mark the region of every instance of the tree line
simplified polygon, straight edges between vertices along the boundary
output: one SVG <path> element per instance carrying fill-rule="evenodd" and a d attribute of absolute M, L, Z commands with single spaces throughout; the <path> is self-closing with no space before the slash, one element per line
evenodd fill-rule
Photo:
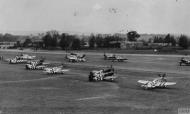
<path fill-rule="evenodd" d="M 153 39 L 153 43 L 166 43 L 171 46 L 176 46 L 177 44 L 181 47 L 185 49 L 186 49 L 190 46 L 190 42 L 189 38 L 185 35 L 180 35 L 179 37 L 175 38 L 173 38 L 175 37 L 169 34 L 168 34 L 164 37 L 155 36 Z"/>
<path fill-rule="evenodd" d="M 44 44 L 44 48 L 48 49 L 50 48 L 54 48 L 58 46 L 65 50 L 68 49 L 74 49 L 74 50 L 83 48 L 87 41 L 88 46 L 90 49 L 97 48 L 120 48 L 120 44 L 122 40 L 123 41 L 126 39 L 119 37 L 121 36 L 116 35 L 112 35 L 96 34 L 98 35 L 91 34 L 87 39 L 87 40 L 83 38 L 81 39 L 74 35 L 70 35 L 65 33 L 62 33 L 60 36 L 59 33 L 56 31 L 48 31 L 42 39 Z M 132 31 L 127 34 L 128 36 L 129 41 L 136 41 L 139 36 L 140 38 L 140 36 L 136 31 Z"/>
<path fill-rule="evenodd" d="M 125 41 L 136 42 L 140 36 L 136 31 L 131 31 L 127 33 L 123 36 L 121 36 L 118 34 L 112 34 L 114 35 L 108 34 L 91 34 L 91 35 L 80 38 L 76 35 L 73 35 L 65 33 L 59 34 L 59 32 L 55 30 L 54 30 L 46 32 L 40 39 L 41 39 L 41 42 L 36 44 L 33 42 L 33 38 L 32 38 L 28 36 L 24 36 L 25 40 L 25 41 L 21 43 L 18 39 L 19 39 L 20 36 L 13 35 L 9 34 L 0 34 L 0 42 L 5 42 L 5 41 L 9 42 L 13 42 L 17 41 L 17 47 L 32 47 L 48 49 L 56 49 L 57 47 L 61 47 L 61 49 L 65 50 L 70 49 L 74 50 L 86 48 L 91 48 L 89 49 L 98 48 L 121 48 L 121 43 Z M 181 35 L 176 38 L 172 35 L 168 34 L 165 36 L 155 36 L 148 42 L 143 40 L 146 44 L 151 42 L 154 43 L 166 43 L 168 47 L 169 46 L 179 46 L 185 49 L 187 49 L 190 45 L 190 41 L 187 35 Z"/>
<path fill-rule="evenodd" d="M 74 35 L 65 34 L 67 33 L 62 33 L 61 35 L 56 31 L 48 31 L 42 39 L 43 43 L 44 43 L 44 47 L 45 49 L 49 49 L 53 48 L 60 47 L 65 50 L 68 49 L 75 49 L 73 50 L 81 49 L 82 46 L 81 45 L 82 42 L 84 42 L 83 39 L 76 38 L 78 37 Z"/>
<path fill-rule="evenodd" d="M 9 42 L 12 42 L 17 41 L 19 36 L 14 35 L 6 33 L 7 34 L 2 35 L 4 34 L 0 34 L 0 42 L 7 42 L 5 41 Z"/>

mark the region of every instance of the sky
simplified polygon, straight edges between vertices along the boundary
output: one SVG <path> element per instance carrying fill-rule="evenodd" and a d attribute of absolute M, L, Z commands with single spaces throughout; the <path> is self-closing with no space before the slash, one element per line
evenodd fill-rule
<path fill-rule="evenodd" d="M 64 32 L 89 33 L 125 33 L 131 30 L 135 30 L 139 33 L 149 33 L 147 34 L 156 33 L 163 34 L 167 33 L 178 34 L 186 34 L 190 35 L 190 0 L 0 0 L 0 32 L 4 33 L 9 32 L 44 31 L 52 30 L 56 30 Z"/>

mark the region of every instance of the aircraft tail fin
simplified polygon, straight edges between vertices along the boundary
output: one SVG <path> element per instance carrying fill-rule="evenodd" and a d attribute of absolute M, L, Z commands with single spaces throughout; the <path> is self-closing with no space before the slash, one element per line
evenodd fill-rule
<path fill-rule="evenodd" d="M 159 77 L 166 77 L 166 76 L 165 72 L 164 74 L 158 74 Z"/>
<path fill-rule="evenodd" d="M 86 55 L 84 53 L 81 58 L 84 58 Z"/>

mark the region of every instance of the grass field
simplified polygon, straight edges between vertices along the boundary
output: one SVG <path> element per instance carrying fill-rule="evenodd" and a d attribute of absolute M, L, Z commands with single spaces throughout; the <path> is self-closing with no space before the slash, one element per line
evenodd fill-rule
<path fill-rule="evenodd" d="M 65 54 L 60 53 L 35 53 L 34 51 L 33 55 L 46 57 L 47 61 L 55 63 L 59 62 L 65 64 L 70 71 L 63 75 L 46 75 L 41 71 L 29 71 L 25 69 L 23 64 L 16 65 L 12 65 L 5 62 L 1 61 L 0 66 L 0 114 L 74 114 L 116 114 L 132 113 L 141 114 L 153 113 L 164 114 L 178 113 L 178 108 L 190 108 L 190 66 L 179 66 L 178 62 L 181 56 L 179 55 L 148 55 L 128 54 L 124 54 L 121 56 L 128 58 L 128 62 L 124 62 L 116 63 L 118 62 L 103 61 L 103 53 L 87 52 L 87 62 L 83 63 L 69 63 L 64 60 Z M 116 70 L 116 72 L 119 77 L 116 82 L 88 82 L 88 75 L 91 70 L 108 66 L 113 65 Z M 143 90 L 136 82 L 140 79 L 152 80 L 157 77 L 157 73 L 167 73 L 168 81 L 172 81 L 177 82 L 177 84 L 166 89 Z M 19 53 L 15 52 L 0 51 L 0 55 L 2 55 L 6 58 L 14 57 L 14 56 Z"/>

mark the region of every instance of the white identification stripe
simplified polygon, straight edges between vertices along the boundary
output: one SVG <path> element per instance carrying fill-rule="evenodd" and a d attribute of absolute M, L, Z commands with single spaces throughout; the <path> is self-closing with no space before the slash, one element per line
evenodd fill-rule
<path fill-rule="evenodd" d="M 103 96 L 90 97 L 83 98 L 75 99 L 79 101 L 84 100 L 88 100 L 99 99 L 103 99 L 109 97 L 115 97 L 111 95 L 101 95 Z"/>
<path fill-rule="evenodd" d="M 24 62 L 24 60 L 18 60 L 15 62 Z"/>

